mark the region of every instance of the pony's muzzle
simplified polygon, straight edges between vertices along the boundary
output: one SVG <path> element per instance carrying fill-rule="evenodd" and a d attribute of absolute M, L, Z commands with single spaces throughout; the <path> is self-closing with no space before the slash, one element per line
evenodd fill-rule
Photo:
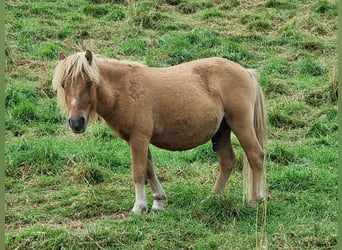
<path fill-rule="evenodd" d="M 86 127 L 86 118 L 85 118 L 82 116 L 76 119 L 70 118 L 69 117 L 68 123 L 71 129 L 74 133 L 83 133 L 85 131 Z"/>

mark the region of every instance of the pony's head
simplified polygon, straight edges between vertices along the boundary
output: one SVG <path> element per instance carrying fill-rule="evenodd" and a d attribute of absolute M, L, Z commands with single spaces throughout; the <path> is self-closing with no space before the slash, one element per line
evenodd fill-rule
<path fill-rule="evenodd" d="M 88 49 L 86 52 L 80 52 L 66 57 L 60 54 L 59 57 L 59 61 L 55 69 L 52 84 L 53 88 L 57 91 L 57 102 L 61 109 L 67 112 L 68 116 L 68 123 L 72 131 L 76 133 L 81 133 L 85 131 L 89 119 L 95 115 L 96 105 L 96 90 L 99 83 L 99 74 L 97 66 L 96 59 Z"/>

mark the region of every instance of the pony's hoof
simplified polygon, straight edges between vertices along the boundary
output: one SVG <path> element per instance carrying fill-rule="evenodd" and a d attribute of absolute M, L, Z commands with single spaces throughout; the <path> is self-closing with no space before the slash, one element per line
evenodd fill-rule
<path fill-rule="evenodd" d="M 139 206 L 134 206 L 131 211 L 132 214 L 137 215 L 147 214 L 148 212 L 148 210 L 146 206 L 141 205 Z"/>
<path fill-rule="evenodd" d="M 162 200 L 154 200 L 152 207 L 152 208 L 151 212 L 153 213 L 157 213 L 163 210 L 164 210 L 164 202 L 166 201 Z"/>
<path fill-rule="evenodd" d="M 260 198 L 256 200 L 252 200 L 248 202 L 247 201 L 247 206 L 253 208 L 254 208 L 261 203 L 264 203 L 266 199 L 267 202 L 268 201 L 272 199 L 272 197 L 271 193 L 267 193 L 267 194 L 266 198 L 264 197 L 260 197 Z"/>
<path fill-rule="evenodd" d="M 259 204 L 264 202 L 264 198 L 260 198 L 262 199 L 254 200 L 247 202 L 247 206 L 251 208 L 256 208 Z"/>

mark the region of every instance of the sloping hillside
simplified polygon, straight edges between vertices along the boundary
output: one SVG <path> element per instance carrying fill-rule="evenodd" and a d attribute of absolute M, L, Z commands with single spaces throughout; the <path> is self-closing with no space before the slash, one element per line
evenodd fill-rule
<path fill-rule="evenodd" d="M 128 0 L 26 1 L 6 1 L 6 118 L 5 122 L 6 198 L 6 249 L 266 249 L 337 249 L 337 83 L 337 1 L 253 0 L 154 0 L 132 1 Z M 210 195 L 219 168 L 209 143 L 187 152 L 168 152 L 151 147 L 158 174 L 168 196 L 168 203 L 162 213 L 137 217 L 128 214 L 134 203 L 134 190 L 130 174 L 130 153 L 127 145 L 115 137 L 103 123 L 95 122 L 84 135 L 74 135 L 68 129 L 65 116 L 56 108 L 56 98 L 50 84 L 58 52 L 69 54 L 88 48 L 102 56 L 143 62 L 150 66 L 168 66 L 200 58 L 217 56 L 227 58 L 250 68 L 255 68 L 260 74 L 259 80 L 266 97 L 269 129 L 266 150 L 267 179 L 270 196 L 267 206 L 260 206 L 255 210 L 245 207 L 242 201 L 241 147 L 234 137 L 234 146 L 237 156 L 237 165 L 224 194 L 218 196 Z"/>

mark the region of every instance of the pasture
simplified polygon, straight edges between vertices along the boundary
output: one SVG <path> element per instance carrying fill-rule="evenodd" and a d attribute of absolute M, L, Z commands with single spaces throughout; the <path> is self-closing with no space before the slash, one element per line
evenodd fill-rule
<path fill-rule="evenodd" d="M 5 47 L 6 62 L 5 117 L 5 249 L 337 249 L 337 84 L 337 1 L 251 0 L 155 0 L 133 1 L 126 0 L 70 1 L 9 1 L 5 5 L 6 36 Z M 243 202 L 242 167 L 243 152 L 237 140 L 233 136 L 233 145 L 237 158 L 236 165 L 223 194 L 215 195 L 211 193 L 218 171 L 218 164 L 210 142 L 185 152 L 172 152 L 150 147 L 158 176 L 168 197 L 165 210 L 159 213 L 136 216 L 129 214 L 134 202 L 134 187 L 132 182 L 129 147 L 98 120 L 89 126 L 85 134 L 75 136 L 68 127 L 66 117 L 57 109 L 56 95 L 51 86 L 52 74 L 58 59 L 58 51 L 68 55 L 87 48 L 103 56 L 119 59 L 138 61 L 154 67 L 165 67 L 205 57 L 223 57 L 259 71 L 259 81 L 265 94 L 268 117 L 268 136 L 265 155 L 267 182 L 270 199 L 255 209 L 247 208 Z M 147 187 L 149 208 L 153 200 Z"/>

